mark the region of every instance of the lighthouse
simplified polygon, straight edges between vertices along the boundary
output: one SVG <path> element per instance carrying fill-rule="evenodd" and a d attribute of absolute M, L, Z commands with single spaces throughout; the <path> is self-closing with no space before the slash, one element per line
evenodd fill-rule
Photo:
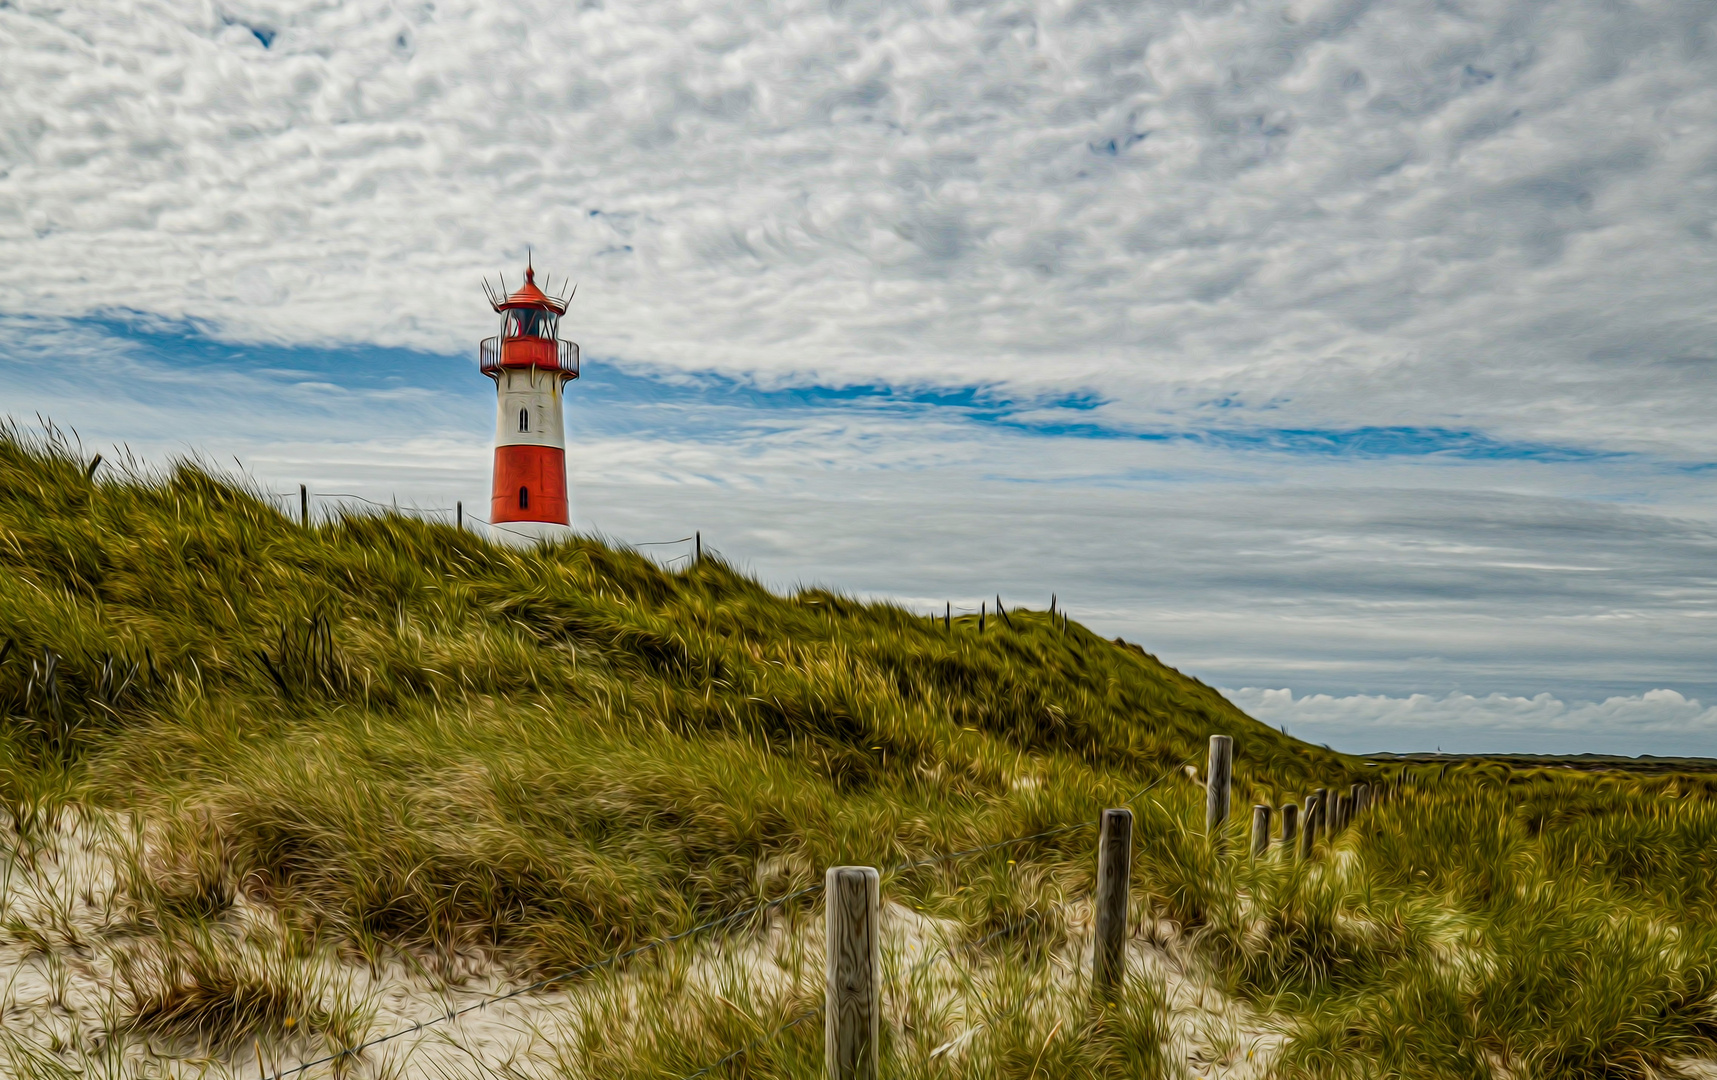
<path fill-rule="evenodd" d="M 506 294 L 504 277 L 499 290 L 483 284 L 492 307 L 502 318 L 501 333 L 480 343 L 480 371 L 495 381 L 498 402 L 490 518 L 492 524 L 519 535 L 546 535 L 570 524 L 562 402 L 562 387 L 579 376 L 579 345 L 559 338 L 557 325 L 572 296 L 553 296 L 536 285 L 533 266 L 527 265 L 523 286 Z"/>

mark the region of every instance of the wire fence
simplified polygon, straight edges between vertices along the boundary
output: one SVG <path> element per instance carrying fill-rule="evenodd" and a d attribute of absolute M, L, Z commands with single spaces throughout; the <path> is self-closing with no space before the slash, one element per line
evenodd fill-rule
<path fill-rule="evenodd" d="M 618 966 L 649 953 L 762 916 L 825 890 L 826 882 L 818 882 L 731 913 L 643 943 L 498 994 L 494 994 L 390 1032 L 274 1073 L 275 1080 L 301 1079 L 308 1070 L 347 1059 L 400 1038 L 448 1023 L 490 1006 Z M 1050 839 L 1100 824 L 1100 819 L 1084 819 L 1013 837 L 925 857 L 904 860 L 876 872 L 878 880 L 1014 846 Z M 349 492 L 312 492 L 300 487 L 300 504 L 307 525 L 311 499 L 352 500 L 393 513 L 455 514 L 494 528 L 499 527 L 462 508 L 420 507 L 383 503 Z M 708 1075 L 824 1013 L 823 1005 L 811 1007 L 681 1079 L 691 1080 Z M 914 975 L 960 952 L 975 952 L 994 941 L 1023 930 L 1041 917 L 1031 912 L 974 942 L 938 947 L 911 968 Z M 1214 736 L 1205 785 L 1208 791 L 1221 784 L 1221 818 L 1207 817 L 1207 821 L 1226 819 L 1231 760 L 1224 756 L 1219 763 L 1218 743 L 1228 746 L 1225 736 Z M 980 630 L 991 616 L 1013 624 L 998 594 L 993 607 L 982 601 L 975 611 L 949 603 L 929 617 L 952 628 L 954 614 L 977 615 Z M 1140 787 L 1120 804 L 1130 808 L 1158 785 L 1184 772 L 1197 776 L 1190 758 Z M 1328 793 L 1322 790 L 1307 801 L 1305 853 L 1310 853 L 1314 809 L 1326 823 L 1332 809 Z M 666 565 L 705 555 L 701 532 L 675 540 L 640 542 L 629 546 L 639 548 L 695 544 L 695 551 L 669 560 Z M 1065 635 L 1068 624 L 1067 611 L 1053 596 L 1048 614 Z M 1360 808 L 1351 803 L 1344 807 L 1338 794 L 1333 810 L 1338 820 L 1349 818 Z M 1284 843 L 1291 843 L 1294 819 L 1288 807 L 1284 807 Z M 1269 808 L 1255 807 L 1253 853 L 1260 852 L 1258 811 Z M 1214 815 L 1217 799 L 1211 795 L 1210 814 Z M 1030 995 L 1010 1011 L 1025 1008 Z M 1269 814 L 1261 818 L 1267 831 Z"/>
<path fill-rule="evenodd" d="M 392 513 L 401 514 L 453 514 L 457 512 L 456 507 L 425 506 L 414 503 L 401 504 L 396 500 L 384 502 L 354 493 L 310 491 L 298 494 L 270 491 L 266 493 L 270 500 L 283 504 L 289 513 L 293 503 L 301 499 L 308 501 L 322 500 L 327 502 L 354 501 Z M 475 517 L 467 512 L 466 516 Z"/>
<path fill-rule="evenodd" d="M 502 1002 L 621 965 L 627 961 L 699 935 L 744 922 L 824 890 L 825 882 L 817 882 L 777 897 L 618 952 L 499 994 L 485 996 L 474 1002 L 284 1070 L 275 1070 L 275 1079 L 298 1078 L 313 1068 L 347 1059 L 407 1035 L 419 1033 Z M 1098 824 L 1096 819 L 1086 819 L 1040 831 L 923 858 L 901 861 L 880 871 L 880 876 L 885 877 L 1061 835 Z M 819 1005 L 684 1078 L 688 1080 L 705 1075 L 809 1020 L 822 1009 Z M 1035 912 L 961 948 L 974 951 L 1001 937 L 1017 932 L 1039 919 Z M 1189 759 L 1145 784 L 1122 803 L 1129 806 L 1155 787 L 1186 769 L 1195 759 Z M 944 946 L 919 963 L 919 970 L 951 955 L 955 948 Z"/>
<path fill-rule="evenodd" d="M 427 506 L 411 503 L 403 506 L 396 500 L 384 502 L 354 493 L 344 492 L 315 492 L 302 485 L 298 497 L 302 524 L 308 526 L 315 516 L 312 507 L 317 500 L 334 503 L 341 511 L 349 509 L 341 504 L 345 501 L 353 501 L 388 513 L 426 518 L 449 515 L 454 516 L 456 524 L 461 527 L 467 519 L 499 532 L 520 535 L 508 527 L 512 523 L 495 523 L 464 507 L 462 500 L 455 507 Z M 688 561 L 699 561 L 707 555 L 700 533 L 672 540 L 636 542 L 625 545 L 634 549 L 685 544 L 694 544 L 694 550 L 661 562 L 664 569 Z M 289 492 L 265 491 L 267 498 L 283 507 L 282 512 L 290 514 L 293 495 Z M 707 554 L 718 558 L 723 557 L 720 550 L 710 546 Z"/>
<path fill-rule="evenodd" d="M 438 506 L 400 505 L 397 501 L 383 502 L 354 493 L 338 492 L 315 492 L 302 484 L 298 493 L 303 524 L 309 526 L 314 516 L 311 506 L 315 500 L 333 501 L 350 500 L 390 513 L 423 517 L 434 515 L 453 515 L 461 528 L 467 519 L 497 532 L 536 539 L 534 534 L 521 533 L 510 528 L 508 523 L 495 523 L 465 508 L 462 502 L 451 508 Z M 942 614 L 931 611 L 923 615 L 933 623 L 941 622 L 951 631 L 955 619 L 977 615 L 979 630 L 984 629 L 988 620 L 993 617 L 1013 626 L 1011 615 L 997 594 L 993 608 L 987 600 L 976 606 L 946 602 Z M 626 543 L 626 547 L 637 549 L 692 544 L 694 550 L 657 562 L 664 569 L 670 569 L 683 562 L 699 563 L 707 556 L 719 559 L 724 557 L 720 549 L 704 545 L 700 531 L 688 536 L 666 541 L 646 541 Z M 1064 636 L 1071 622 L 1065 607 L 1058 607 L 1058 598 L 1052 595 L 1047 615 Z M 281 512 L 290 514 L 291 492 L 266 491 L 267 498 L 283 503 L 287 508 Z"/>
<path fill-rule="evenodd" d="M 1095 825 L 1099 827 L 1098 866 L 1091 979 L 1092 992 L 1110 1000 L 1126 966 L 1104 961 L 1105 950 L 1119 954 L 1128 933 L 1127 900 L 1131 860 L 1133 805 L 1165 781 L 1182 774 L 1198 779 L 1191 758 L 1155 777 L 1097 819 L 1084 819 L 1018 836 L 920 858 L 903 860 L 880 870 L 853 868 L 832 869 L 824 880 L 516 988 L 477 1001 L 273 1074 L 276 1080 L 299 1079 L 310 1069 L 351 1058 L 369 1049 L 520 996 L 607 969 L 664 947 L 746 921 L 828 889 L 837 874 L 871 874 L 868 939 L 874 941 L 880 881 L 886 877 L 1066 834 Z M 832 1062 L 838 1027 L 851 1028 L 850 1001 L 837 1002 L 836 988 L 853 982 L 853 970 L 837 973 L 835 894 L 830 895 L 828 1002 L 811 1005 L 679 1080 L 697 1080 L 777 1040 L 819 1016 L 830 1017 L 824 1047 Z M 1351 825 L 1373 800 L 1390 794 L 1390 784 L 1373 792 L 1365 783 L 1355 783 L 1349 797 L 1320 788 L 1309 798 L 1301 838 L 1330 835 Z M 1222 844 L 1222 827 L 1227 820 L 1232 772 L 1232 739 L 1213 735 L 1203 785 L 1207 796 L 1206 832 L 1214 844 Z M 1043 918 L 1036 910 L 972 942 L 939 945 L 907 970 L 908 981 L 959 953 L 975 954 L 996 940 L 1016 934 Z M 1052 988 L 1045 983 L 931 1054 L 934 1058 L 974 1035 L 979 1028 L 1019 1013 Z M 1268 807 L 1254 806 L 1252 856 L 1262 856 L 1268 845 Z M 1283 815 L 1283 849 L 1309 858 L 1313 844 L 1296 845 L 1292 815 Z M 880 1016 L 880 987 L 873 978 L 866 991 L 870 995 L 867 1016 Z M 843 948 L 840 963 L 849 962 Z"/>

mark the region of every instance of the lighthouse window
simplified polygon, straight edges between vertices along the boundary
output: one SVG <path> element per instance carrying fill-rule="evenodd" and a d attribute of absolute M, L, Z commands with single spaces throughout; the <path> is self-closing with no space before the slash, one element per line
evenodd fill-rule
<path fill-rule="evenodd" d="M 507 338 L 529 337 L 534 338 L 555 339 L 557 318 L 552 312 L 536 309 L 513 309 L 506 313 L 504 333 Z"/>
<path fill-rule="evenodd" d="M 529 505 L 529 496 L 527 487 L 521 487 L 519 490 L 519 509 L 528 509 Z"/>
<path fill-rule="evenodd" d="M 519 412 L 519 432 L 525 432 L 529 431 L 529 412 L 527 408 L 521 408 Z"/>

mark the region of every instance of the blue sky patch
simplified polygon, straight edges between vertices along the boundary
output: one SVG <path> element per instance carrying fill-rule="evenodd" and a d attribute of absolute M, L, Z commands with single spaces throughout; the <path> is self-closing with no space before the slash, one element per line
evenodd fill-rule
<path fill-rule="evenodd" d="M 1413 425 L 1334 428 L 1246 425 L 1243 417 L 1261 412 L 1230 395 L 1205 402 L 1186 416 L 1187 423 L 1145 427 L 1104 418 L 1109 399 L 1090 387 L 1024 397 L 1001 385 L 899 386 L 879 383 L 765 387 L 746 379 L 713 372 L 678 373 L 645 369 L 608 358 L 586 357 L 582 377 L 568 392 L 568 420 L 573 432 L 718 442 L 748 437 L 815 418 L 868 415 L 931 421 L 938 425 L 971 426 L 1030 438 L 1174 442 L 1248 453 L 1355 459 L 1435 457 L 1474 461 L 1576 462 L 1624 456 L 1585 448 L 1503 439 L 1469 428 Z M 414 388 L 449 397 L 450 412 L 471 409 L 474 427 L 485 427 L 492 390 L 475 365 L 475 340 L 469 358 L 373 345 L 321 347 L 224 342 L 204 326 L 123 313 L 73 324 L 124 344 L 133 358 L 151 365 L 243 371 L 288 384 L 321 383 L 356 391 Z M 1214 407 L 1225 418 L 1221 426 L 1198 422 Z M 937 438 L 937 431 L 927 426 L 926 438 Z M 1279 402 L 1268 411 L 1279 417 Z"/>

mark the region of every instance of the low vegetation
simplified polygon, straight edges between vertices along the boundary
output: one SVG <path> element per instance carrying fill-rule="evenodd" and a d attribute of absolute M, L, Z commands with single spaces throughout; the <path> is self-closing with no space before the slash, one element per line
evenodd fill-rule
<path fill-rule="evenodd" d="M 243 484 L 186 463 L 163 475 L 89 465 L 62 442 L 0 437 L 0 798 L 8 825 L 0 891 L 0 944 L 52 994 L 63 969 L 107 991 L 87 1028 L 0 1029 L 0 1074 L 142 1073 L 165 1057 L 240 1072 L 335 1053 L 316 1070 L 416 1075 L 410 1056 L 336 1053 L 382 1031 L 375 1002 L 399 971 L 452 993 L 476 980 L 566 995 L 534 1063 L 467 1067 L 535 1075 L 681 1078 L 737 1052 L 708 1076 L 813 1077 L 821 1070 L 820 960 L 814 895 L 612 967 L 556 978 L 638 944 L 810 888 L 833 863 L 887 866 L 890 1076 L 1649 1077 L 1717 1055 L 1717 886 L 1710 863 L 1717 817 L 1705 780 L 1482 765 L 1369 764 L 1289 739 L 1144 652 L 1038 610 L 944 621 L 815 589 L 779 596 L 715 558 L 671 570 L 593 539 L 522 549 L 402 515 L 349 513 L 304 529 Z M 1210 733 L 1235 738 L 1237 808 L 1360 780 L 1401 787 L 1311 859 L 1246 857 L 1239 813 L 1225 838 L 1206 837 L 1197 768 Z M 1121 1003 L 1094 1011 L 1085 985 L 1093 829 L 1061 829 L 1119 804 L 1136 811 L 1134 970 Z M 45 886 L 71 858 L 74 833 L 111 868 L 65 888 Z M 968 857 L 907 867 L 933 855 L 975 848 Z"/>

